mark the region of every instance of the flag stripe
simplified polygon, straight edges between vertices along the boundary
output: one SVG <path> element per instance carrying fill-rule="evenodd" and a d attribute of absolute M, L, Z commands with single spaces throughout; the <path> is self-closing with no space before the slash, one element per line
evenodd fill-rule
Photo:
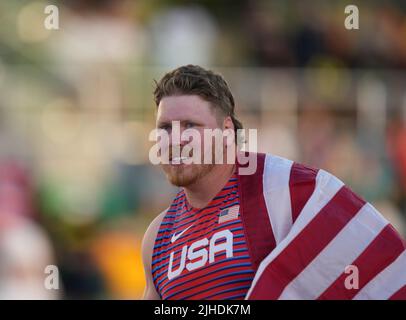
<path fill-rule="evenodd" d="M 324 212 L 323 216 L 324 222 L 320 222 L 319 226 L 321 227 L 315 238 L 319 237 L 332 240 L 316 257 L 313 261 L 306 266 L 294 280 L 292 280 L 284 290 L 279 299 L 315 299 L 321 295 L 341 274 L 365 249 L 388 223 L 384 218 L 372 215 L 373 209 L 370 204 L 366 204 L 353 216 L 354 212 L 358 206 L 355 203 L 354 210 L 338 213 L 348 215 L 343 219 L 340 217 L 328 217 Z M 329 228 L 328 223 L 340 225 L 346 224 L 336 235 L 336 228 Z M 308 250 L 307 246 L 312 244 L 308 243 L 301 247 L 300 250 Z M 323 225 L 328 227 L 326 233 L 324 229 Z M 343 207 L 340 203 L 337 207 Z M 344 221 L 348 221 L 347 225 Z"/>
<path fill-rule="evenodd" d="M 351 299 L 372 279 L 381 271 L 394 261 L 404 249 L 403 244 L 399 236 L 390 224 L 385 226 L 385 227 L 358 258 L 351 264 L 358 268 L 358 272 L 359 277 L 358 288 L 350 289 L 350 290 L 345 287 L 345 281 L 349 274 L 344 272 L 337 279 L 318 299 L 322 300 L 337 299 Z"/>
<path fill-rule="evenodd" d="M 406 285 L 405 285 L 389 298 L 391 300 L 406 300 Z"/>
<path fill-rule="evenodd" d="M 397 259 L 381 272 L 364 287 L 354 298 L 354 300 L 381 299 L 388 299 L 396 293 L 406 284 L 406 251 L 403 251 L 397 258 Z"/>
<path fill-rule="evenodd" d="M 289 183 L 290 173 L 293 162 L 276 156 L 267 156 L 265 160 L 263 179 L 263 194 L 265 201 L 267 210 L 277 246 L 283 240 L 291 228 L 292 224 L 292 215 L 290 206 L 285 204 L 290 204 L 290 196 Z"/>
<path fill-rule="evenodd" d="M 252 299 L 276 299 L 282 292 L 285 286 L 298 275 L 303 268 L 304 268 L 345 224 L 348 220 L 348 212 L 355 214 L 365 203 L 357 197 L 352 195 L 348 189 L 344 187 L 341 181 L 323 170 L 319 170 L 316 179 L 316 188 L 309 200 L 306 204 L 288 236 L 264 259 L 259 268 L 252 285 L 248 293 L 247 298 Z M 331 212 L 342 221 L 338 224 L 330 224 Z M 263 275 L 267 279 L 272 278 L 272 286 L 269 288 L 269 281 L 258 281 Z M 305 251 L 301 251 L 302 241 L 304 241 L 308 246 Z M 320 237 L 320 231 L 323 231 L 324 238 Z M 346 197 L 353 200 L 347 202 Z M 347 212 L 340 217 L 341 212 Z"/>
<path fill-rule="evenodd" d="M 239 174 L 240 215 L 244 228 L 245 236 L 254 270 L 257 270 L 261 262 L 275 247 L 275 239 L 274 239 L 272 227 L 269 220 L 266 206 L 262 195 L 263 193 L 263 175 L 265 160 L 265 154 L 257 153 L 257 170 L 251 175 L 245 175 Z"/>
<path fill-rule="evenodd" d="M 371 205 L 355 194 L 338 179 L 329 173 L 292 162 L 268 154 L 265 159 L 263 178 L 263 196 L 275 239 L 276 247 L 268 253 L 259 265 L 253 281 L 245 299 L 389 299 L 406 299 L 406 244 L 385 218 Z M 348 270 L 348 266 L 354 266 L 358 276 L 358 289 L 348 288 Z"/>
<path fill-rule="evenodd" d="M 294 163 L 291 170 L 289 182 L 290 193 L 291 199 L 292 221 L 294 223 L 308 200 L 314 191 L 315 188 L 316 178 L 318 170 L 313 168 L 308 167 L 297 163 Z"/>

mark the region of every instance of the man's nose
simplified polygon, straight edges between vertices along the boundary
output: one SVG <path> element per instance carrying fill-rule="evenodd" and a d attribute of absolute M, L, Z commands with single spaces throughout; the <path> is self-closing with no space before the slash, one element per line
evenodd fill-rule
<path fill-rule="evenodd" d="M 183 133 L 188 129 L 182 128 L 181 129 L 181 137 L 180 142 L 181 146 L 183 146 L 190 142 L 190 140 L 191 140 L 189 136 Z"/>
<path fill-rule="evenodd" d="M 170 139 L 171 145 L 178 145 L 183 146 L 190 142 L 191 138 L 189 136 L 182 134 L 188 129 L 181 127 L 180 128 L 178 132 L 172 130 L 172 131 L 170 134 Z"/>

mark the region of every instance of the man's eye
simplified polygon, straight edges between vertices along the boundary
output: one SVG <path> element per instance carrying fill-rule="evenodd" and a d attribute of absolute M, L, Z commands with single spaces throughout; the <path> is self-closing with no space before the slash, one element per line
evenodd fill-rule
<path fill-rule="evenodd" d="M 167 131 L 171 129 L 172 128 L 168 125 L 161 125 L 160 124 L 159 129 L 166 130 Z"/>

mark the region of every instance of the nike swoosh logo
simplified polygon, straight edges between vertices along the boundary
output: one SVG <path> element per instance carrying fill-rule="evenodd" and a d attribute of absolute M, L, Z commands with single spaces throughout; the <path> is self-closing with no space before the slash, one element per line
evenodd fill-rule
<path fill-rule="evenodd" d="M 173 235 L 171 239 L 171 243 L 173 243 L 183 235 L 187 230 L 193 226 L 194 225 L 191 225 L 179 233 L 177 234 L 173 234 Z"/>

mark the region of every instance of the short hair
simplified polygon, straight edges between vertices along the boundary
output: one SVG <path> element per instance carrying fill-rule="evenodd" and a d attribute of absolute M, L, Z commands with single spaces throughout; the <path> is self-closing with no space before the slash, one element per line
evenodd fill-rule
<path fill-rule="evenodd" d="M 211 106 L 225 116 L 230 116 L 234 125 L 235 135 L 235 141 L 237 144 L 237 130 L 243 128 L 242 123 L 235 117 L 235 105 L 233 96 L 229 88 L 227 83 L 221 75 L 196 65 L 188 65 L 179 67 L 165 74 L 159 82 L 155 81 L 154 99 L 157 107 L 163 97 L 177 95 L 198 95 L 203 99 L 211 103 Z"/>

